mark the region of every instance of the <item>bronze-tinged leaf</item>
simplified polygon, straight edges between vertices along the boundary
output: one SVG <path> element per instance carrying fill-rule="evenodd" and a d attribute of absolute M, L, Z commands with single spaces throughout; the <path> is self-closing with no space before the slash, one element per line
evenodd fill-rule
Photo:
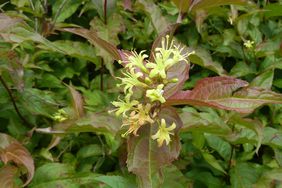
<path fill-rule="evenodd" d="M 189 76 L 190 65 L 185 62 L 179 62 L 173 66 L 167 71 L 167 75 L 168 79 L 178 78 L 178 82 L 176 83 L 168 83 L 164 89 L 164 97 L 167 98 L 168 98 L 176 93 L 183 88 L 183 86 L 186 80 L 188 80 Z"/>
<path fill-rule="evenodd" d="M 33 177 L 34 173 L 34 163 L 33 159 L 31 155 L 25 147 L 24 147 L 15 139 L 6 134 L 0 133 L 0 159 L 6 164 L 10 161 L 12 161 L 19 166 L 22 165 L 26 168 L 28 172 L 28 176 L 26 181 L 23 186 L 25 186 L 30 183 Z"/>
<path fill-rule="evenodd" d="M 173 2 L 178 8 L 181 13 L 186 13 L 188 10 L 191 3 L 192 2 L 194 1 L 192 0 L 173 0 Z"/>
<path fill-rule="evenodd" d="M 243 5 L 248 3 L 248 1 L 246 0 L 212 0 L 214 1 L 208 0 L 194 0 L 191 4 L 189 8 L 189 11 L 195 12 L 201 9 L 205 9 L 219 6 L 224 5 L 234 4 L 237 5 Z"/>
<path fill-rule="evenodd" d="M 130 0 L 123 0 L 123 6 L 125 10 L 129 10 L 132 11 L 132 1 Z"/>
<path fill-rule="evenodd" d="M 108 112 L 99 112 L 95 113 L 89 113 L 87 114 L 83 117 L 76 120 L 77 121 L 69 120 L 56 124 L 52 129 L 51 127 L 45 128 L 37 128 L 36 131 L 41 133 L 50 134 L 55 134 L 61 136 L 65 134 L 72 133 L 89 132 L 93 132 L 101 134 L 105 133 L 109 133 L 113 135 L 115 135 L 120 129 L 120 125 L 122 124 L 121 120 L 116 117 L 116 116 L 108 114 Z"/>
<path fill-rule="evenodd" d="M 0 169 L 0 187 L 3 188 L 16 188 L 17 186 L 15 184 L 14 179 L 17 174 L 18 170 L 16 167 L 7 165 L 8 166 L 5 166 L 1 168 Z"/>
<path fill-rule="evenodd" d="M 19 18 L 14 18 L 6 15 L 2 13 L 0 15 L 0 31 L 2 31 L 6 29 L 8 29 L 20 22 L 23 20 Z"/>
<path fill-rule="evenodd" d="M 77 91 L 75 89 L 72 85 L 67 85 L 68 89 L 69 88 L 72 98 L 72 104 L 75 116 L 75 119 L 79 119 L 77 118 L 83 117 L 84 113 L 84 108 L 83 108 L 84 103 L 82 95 Z"/>
<path fill-rule="evenodd" d="M 174 105 L 185 104 L 214 107 L 227 110 L 231 110 L 236 111 L 240 113 L 250 113 L 256 108 L 264 104 L 273 103 L 282 103 L 282 94 L 279 94 L 266 89 L 261 88 L 245 87 L 249 84 L 245 81 L 241 80 L 230 77 L 214 77 L 210 78 L 205 78 L 197 82 L 196 86 L 193 90 L 181 91 L 172 96 L 167 100 L 166 105 Z M 236 91 L 241 88 L 241 90 Z"/>
<path fill-rule="evenodd" d="M 112 44 L 100 38 L 95 31 L 87 30 L 89 29 L 79 28 L 64 28 L 59 30 L 65 31 L 76 34 L 80 36 L 85 38 L 86 39 L 92 44 L 95 46 L 98 46 L 102 48 L 108 52 L 115 60 L 121 60 L 120 51 Z"/>
<path fill-rule="evenodd" d="M 180 143 L 178 135 L 178 131 L 182 125 L 182 123 L 175 109 L 171 108 L 164 108 L 160 113 L 160 118 L 166 119 L 167 124 L 172 124 L 172 122 L 175 122 L 177 126 L 175 130 L 174 134 L 171 138 L 171 141 L 169 145 L 164 144 L 160 147 L 157 146 L 157 142 L 150 137 L 156 132 L 157 125 L 146 125 L 141 127 L 138 132 L 139 136 L 130 136 L 128 140 L 128 155 L 127 164 L 129 171 L 130 171 L 137 175 L 139 182 L 140 187 L 145 188 L 149 188 L 156 187 L 160 186 L 161 182 L 158 182 L 159 173 L 165 165 L 168 165 L 174 160 L 178 157 L 180 149 Z"/>

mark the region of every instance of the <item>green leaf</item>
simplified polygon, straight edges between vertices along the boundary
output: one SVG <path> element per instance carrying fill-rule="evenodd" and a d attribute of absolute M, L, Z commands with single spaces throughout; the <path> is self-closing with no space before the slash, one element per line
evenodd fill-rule
<path fill-rule="evenodd" d="M 270 3 L 266 5 L 264 9 L 265 9 L 264 15 L 268 18 L 280 16 L 282 16 L 282 11 L 281 13 L 282 7 L 281 2 L 280 4 L 278 3 Z"/>
<path fill-rule="evenodd" d="M 214 156 L 208 153 L 204 152 L 202 152 L 203 157 L 211 166 L 225 174 L 227 174 L 226 172 L 219 163 Z"/>
<path fill-rule="evenodd" d="M 213 134 L 205 134 L 205 137 L 209 146 L 219 153 L 220 156 L 226 161 L 228 161 L 230 159 L 231 153 L 231 145 L 227 142 L 220 138 L 220 137 L 212 135 Z"/>
<path fill-rule="evenodd" d="M 59 22 L 63 22 L 68 18 L 74 14 L 81 4 L 81 1 L 79 0 L 56 0 L 54 5 L 52 7 L 53 17 L 54 21 Z"/>
<path fill-rule="evenodd" d="M 122 58 L 120 54 L 121 50 L 120 52 L 114 45 L 99 37 L 97 33 L 95 31 L 91 31 L 86 29 L 80 28 L 65 28 L 60 30 L 65 31 L 79 35 L 85 38 L 92 44 L 97 47 L 98 45 L 101 49 L 102 48 L 111 56 L 116 60 L 121 60 Z"/>
<path fill-rule="evenodd" d="M 232 68 L 230 72 L 230 76 L 237 77 L 241 77 L 246 76 L 250 74 L 254 74 L 255 72 L 255 71 L 252 67 L 247 65 L 245 62 L 241 61 L 240 61 L 236 63 Z"/>
<path fill-rule="evenodd" d="M 162 178 L 164 182 L 162 185 L 162 188 L 172 188 L 170 187 L 179 188 L 183 188 L 189 184 L 189 181 L 176 166 L 171 165 L 166 167 L 163 170 L 163 176 Z"/>
<path fill-rule="evenodd" d="M 242 163 L 238 162 L 230 171 L 231 180 L 230 178 L 231 184 L 231 188 L 250 188 L 257 180 L 262 172 L 262 168 L 259 167 L 254 164 L 248 163 Z"/>
<path fill-rule="evenodd" d="M 33 114 L 42 115 L 49 117 L 53 114 L 56 109 L 58 105 L 54 98 L 55 98 L 54 93 L 51 92 L 47 90 L 40 90 L 36 88 L 26 88 L 21 94 L 21 102 L 24 107 L 30 112 Z"/>
<path fill-rule="evenodd" d="M 96 181 L 102 182 L 107 185 L 111 188 L 124 188 L 137 187 L 136 182 L 135 184 L 134 178 L 118 176 L 111 176 L 107 175 L 109 176 L 100 176 L 95 178 Z"/>
<path fill-rule="evenodd" d="M 118 45 L 120 43 L 119 40 L 118 35 L 123 29 L 122 25 L 122 21 L 123 21 L 121 16 L 117 14 L 113 14 L 111 18 L 108 19 L 106 23 L 96 17 L 97 18 L 92 19 L 90 23 L 91 27 L 91 31 L 92 30 L 96 32 L 98 37 L 114 45 Z M 106 66 L 113 76 L 114 72 L 113 61 L 114 61 L 113 57 L 109 56 L 109 55 L 105 49 L 101 48 L 96 48 L 97 54 L 98 56 L 102 57 Z"/>
<path fill-rule="evenodd" d="M 233 125 L 237 125 L 236 124 L 247 128 L 255 132 L 256 133 L 256 137 L 255 139 L 257 140 L 256 151 L 257 154 L 262 143 L 264 135 L 263 132 L 263 125 L 260 121 L 256 120 L 249 119 L 245 118 L 243 118 L 237 114 L 236 114 L 229 119 L 229 123 L 232 123 Z"/>
<path fill-rule="evenodd" d="M 90 144 L 92 145 L 88 145 L 83 147 L 78 151 L 77 156 L 77 157 L 81 159 L 81 158 L 85 158 L 94 156 L 98 156 L 103 155 L 104 152 L 101 146 L 97 144 Z"/>
<path fill-rule="evenodd" d="M 44 45 L 39 45 L 38 47 L 42 49 L 50 50 L 74 57 L 90 61 L 96 64 L 98 61 L 98 59 L 95 52 L 95 48 L 85 43 L 67 40 L 58 40 L 53 42 L 52 41 L 52 46 L 56 46 L 56 48 Z"/>
<path fill-rule="evenodd" d="M 151 18 L 152 24 L 153 24 L 155 29 L 159 34 L 165 31 L 170 24 L 170 23 L 167 18 L 163 16 L 161 11 L 157 5 L 155 5 L 153 1 L 147 0 L 138 0 L 138 2 L 142 4 L 144 6 L 144 10 L 148 13 Z"/>
<path fill-rule="evenodd" d="M 263 88 L 267 89 L 271 89 L 274 76 L 274 69 L 270 69 L 257 76 L 250 84 L 250 86 Z"/>
<path fill-rule="evenodd" d="M 275 183 L 278 187 L 279 184 L 281 187 L 282 177 L 282 168 L 277 168 L 279 169 L 274 169 L 264 172 L 258 181 L 254 186 L 254 187 L 259 188 L 271 187 L 273 184 L 273 182 L 277 182 L 277 184 Z"/>
<path fill-rule="evenodd" d="M 99 174 L 89 173 L 77 174 L 72 166 L 68 165 L 69 164 L 55 163 L 45 163 L 45 164 L 41 166 L 36 170 L 34 178 L 30 187 L 33 188 L 55 187 L 70 188 L 76 188 L 81 186 L 85 184 L 90 184 L 90 183 L 95 185 L 96 181 L 95 179 L 98 175 Z"/>
<path fill-rule="evenodd" d="M 92 3 L 95 7 L 101 19 L 102 18 L 103 20 L 107 20 L 107 18 L 108 18 L 112 15 L 115 10 L 116 6 L 116 2 L 118 1 L 114 0 L 109 0 L 105 1 L 97 0 L 91 0 Z M 106 14 L 106 19 L 105 16 L 105 12 Z M 105 9 L 106 7 L 106 11 Z"/>
<path fill-rule="evenodd" d="M 203 112 L 202 113 L 196 112 L 185 112 L 185 111 L 180 114 L 180 117 L 183 123 L 183 126 L 181 130 L 183 132 L 189 131 L 194 132 L 202 132 L 215 134 L 220 135 L 226 135 L 231 134 L 231 130 L 228 125 L 226 125 L 222 119 L 214 114 L 207 113 Z"/>
<path fill-rule="evenodd" d="M 198 65 L 208 69 L 215 72 L 216 73 L 220 75 L 225 75 L 226 73 L 226 72 L 219 63 L 212 60 L 212 58 L 208 52 L 202 48 L 197 48 L 195 49 L 191 49 L 191 51 L 195 51 L 195 53 L 190 55 L 189 58 L 191 62 Z"/>
<path fill-rule="evenodd" d="M 264 128 L 263 137 L 264 135 L 262 143 L 266 145 L 268 145 L 274 148 L 280 148 L 281 150 L 282 146 L 282 131 L 280 130 L 275 129 L 271 127 L 266 127 Z"/>
<path fill-rule="evenodd" d="M 160 118 L 166 119 L 167 124 L 172 124 L 173 121 L 177 126 L 177 127 L 173 136 L 171 136 L 171 141 L 169 145 L 165 145 L 165 144 L 160 147 L 157 146 L 157 141 L 152 140 L 151 136 L 158 130 L 153 130 L 158 127 L 155 125 L 145 125 L 140 128 L 138 132 L 139 136 L 130 136 L 128 140 L 128 155 L 127 162 L 128 170 L 133 173 L 137 175 L 139 182 L 139 186 L 142 188 L 151 188 L 160 186 L 161 184 L 159 177 L 159 173 L 165 165 L 169 164 L 178 157 L 179 153 L 179 139 L 177 133 L 182 125 L 182 123 L 178 116 L 176 111 L 171 108 L 164 108 L 160 113 Z"/>
<path fill-rule="evenodd" d="M 216 177 L 212 173 L 205 171 L 202 169 L 193 168 L 185 174 L 188 178 L 193 180 L 194 184 L 200 182 L 204 185 L 209 188 L 216 188 L 223 187 L 223 183 L 221 179 Z"/>

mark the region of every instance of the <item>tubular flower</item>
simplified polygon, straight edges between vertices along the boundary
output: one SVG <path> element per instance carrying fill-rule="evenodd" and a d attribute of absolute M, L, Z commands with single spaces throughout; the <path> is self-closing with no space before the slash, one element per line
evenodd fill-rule
<path fill-rule="evenodd" d="M 170 84 L 178 82 L 178 78 L 167 74 L 169 73 L 171 67 L 178 63 L 189 63 L 188 58 L 193 52 L 188 52 L 188 49 L 179 45 L 175 41 L 171 40 L 167 35 L 161 42 L 161 47 L 155 48 L 153 61 L 146 60 L 148 57 L 143 50 L 138 55 L 134 50 L 132 53 L 128 53 L 126 60 L 118 62 L 125 66 L 124 72 L 122 77 L 117 77 L 122 81 L 118 86 L 123 86 L 124 98 L 111 103 L 117 108 L 113 110 L 118 117 L 122 115 L 123 121 L 122 127 L 129 127 L 122 136 L 126 136 L 130 134 L 137 136 L 139 128 L 145 125 L 158 126 L 158 130 L 151 138 L 158 141 L 158 146 L 162 146 L 164 141 L 168 145 L 171 139 L 170 135 L 174 135 L 173 131 L 176 127 L 176 124 L 174 123 L 167 127 L 165 120 L 158 118 L 161 111 L 161 107 L 160 103 L 165 103 L 167 99 L 163 96 L 165 88 Z"/>
<path fill-rule="evenodd" d="M 132 69 L 136 68 L 136 67 L 141 69 L 143 72 L 148 73 L 148 71 L 144 64 L 145 59 L 148 58 L 148 55 L 144 54 L 145 51 L 144 50 L 139 53 L 141 54 L 137 54 L 137 52 L 132 52 L 133 55 L 129 56 L 128 57 L 128 61 L 126 65 L 127 68 Z"/>
<path fill-rule="evenodd" d="M 55 113 L 54 114 L 52 117 L 52 119 L 58 122 L 62 122 L 68 119 L 68 114 L 62 109 L 60 109 Z"/>
<path fill-rule="evenodd" d="M 152 101 L 150 102 L 159 101 L 162 103 L 165 103 L 166 100 L 165 99 L 162 95 L 163 95 L 164 91 L 163 89 L 164 85 L 165 84 L 161 84 L 157 86 L 157 89 L 151 89 L 146 91 L 146 97 L 147 97 Z"/>
<path fill-rule="evenodd" d="M 129 97 L 130 96 L 133 94 L 133 90 L 132 90 L 134 86 L 139 87 L 147 87 L 147 84 L 143 83 L 138 79 L 144 75 L 140 72 L 135 73 L 134 69 L 130 69 L 130 72 L 124 72 L 123 75 L 125 76 L 124 78 L 118 77 L 122 82 L 123 83 L 117 85 L 120 86 L 124 85 L 124 93 L 127 93 Z"/>
<path fill-rule="evenodd" d="M 146 65 L 147 68 L 151 69 L 149 76 L 151 78 L 153 78 L 159 76 L 163 79 L 167 78 L 166 72 L 169 68 L 178 63 L 182 61 L 189 63 L 187 59 L 190 55 L 194 53 L 194 51 L 190 52 L 186 52 L 184 47 L 180 49 L 180 45 L 175 45 L 173 39 L 170 43 L 168 34 L 165 39 L 163 39 L 161 48 L 156 48 L 154 58 L 155 62 L 148 62 Z"/>
<path fill-rule="evenodd" d="M 171 140 L 170 137 L 170 135 L 172 135 L 175 133 L 170 132 L 176 128 L 176 124 L 174 123 L 172 123 L 172 125 L 168 127 L 166 127 L 166 124 L 165 119 L 161 119 L 161 123 L 159 127 L 159 130 L 155 133 L 157 134 L 152 135 L 152 139 L 157 140 L 159 148 L 160 147 L 162 146 L 164 141 L 166 142 L 166 145 L 168 145 Z"/>
<path fill-rule="evenodd" d="M 151 106 L 150 104 L 146 104 L 145 106 L 141 104 L 138 104 L 137 109 L 136 107 L 135 111 L 132 111 L 128 119 L 129 120 L 126 120 L 122 126 L 126 126 L 129 125 L 129 129 L 128 130 L 124 135 L 125 136 L 131 133 L 132 133 L 135 135 L 137 135 L 137 132 L 139 128 L 143 125 L 147 123 L 154 123 L 154 121 L 151 117 L 150 114 Z"/>
<path fill-rule="evenodd" d="M 122 114 L 124 116 L 122 117 L 127 117 L 126 112 L 130 111 L 132 108 L 134 106 L 138 104 L 139 104 L 139 102 L 135 100 L 131 101 L 128 100 L 130 99 L 125 99 L 125 101 L 123 101 L 119 99 L 119 101 L 115 101 L 111 103 L 116 107 L 118 108 L 113 111 L 117 111 L 114 113 L 118 116 Z"/>

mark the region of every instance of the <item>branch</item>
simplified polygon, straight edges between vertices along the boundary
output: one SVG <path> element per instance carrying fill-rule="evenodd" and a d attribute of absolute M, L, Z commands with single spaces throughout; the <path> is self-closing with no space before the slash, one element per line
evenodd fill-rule
<path fill-rule="evenodd" d="M 24 124 L 29 125 L 27 126 L 31 128 L 34 127 L 33 125 L 26 120 L 20 112 L 18 108 L 12 93 L 8 86 L 2 77 L 0 75 L 0 81 L 6 90 L 12 102 L 14 108 L 16 112 L 19 117 L 23 122 Z"/>

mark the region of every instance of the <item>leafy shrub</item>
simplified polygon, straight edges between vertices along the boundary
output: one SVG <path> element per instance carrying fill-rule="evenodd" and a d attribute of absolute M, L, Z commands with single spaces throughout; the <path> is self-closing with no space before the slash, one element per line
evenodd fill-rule
<path fill-rule="evenodd" d="M 282 40 L 282 1 L 209 0 L 186 1 L 182 0 L 162 1 L 138 0 L 134 1 L 62 0 L 55 1 L 14 0 L 1 5 L 0 24 L 0 103 L 2 107 L 0 115 L 1 128 L 0 141 L 0 183 L 5 187 L 27 186 L 32 187 L 167 187 L 272 187 L 281 187 L 282 176 L 281 128 L 282 120 L 281 70 Z"/>

